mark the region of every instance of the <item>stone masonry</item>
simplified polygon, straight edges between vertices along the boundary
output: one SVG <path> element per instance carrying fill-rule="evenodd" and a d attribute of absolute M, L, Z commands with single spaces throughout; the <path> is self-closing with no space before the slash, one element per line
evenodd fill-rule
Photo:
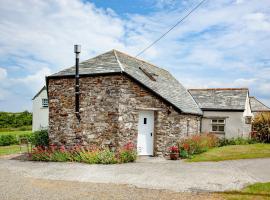
<path fill-rule="evenodd" d="M 50 79 L 48 83 L 49 111 L 49 136 L 51 144 L 77 145 L 75 144 L 88 145 L 106 146 L 110 144 L 120 147 L 129 142 L 137 143 L 138 123 L 139 113 L 140 109 L 147 109 L 155 108 L 154 146 L 154 155 L 160 155 L 165 154 L 169 145 L 188 135 L 200 132 L 200 116 L 180 113 L 173 107 L 140 84 L 123 74 L 117 75 L 80 77 L 80 104 L 81 122 L 79 123 L 75 115 L 75 78 L 63 78 Z"/>

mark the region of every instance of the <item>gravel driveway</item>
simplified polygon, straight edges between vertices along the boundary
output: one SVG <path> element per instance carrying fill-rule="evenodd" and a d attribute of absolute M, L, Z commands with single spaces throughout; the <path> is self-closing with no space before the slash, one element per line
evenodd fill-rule
<path fill-rule="evenodd" d="M 186 163 L 182 161 L 170 161 L 157 158 L 140 159 L 137 163 L 132 163 L 117 165 L 90 165 L 78 163 L 57 163 L 35 162 L 4 159 L 0 159 L 0 164 L 1 190 L 12 190 L 12 185 L 7 184 L 25 182 L 25 186 L 20 185 L 17 189 L 21 187 L 26 187 L 28 183 L 40 184 L 46 188 L 57 189 L 55 188 L 67 187 L 67 193 L 73 194 L 76 188 L 82 188 L 78 190 L 83 194 L 95 193 L 94 188 L 98 190 L 102 189 L 107 192 L 115 189 L 119 195 L 124 191 L 129 191 L 128 194 L 132 195 L 141 190 L 145 194 L 152 196 L 159 193 L 151 189 L 162 189 L 164 194 L 168 193 L 167 196 L 180 194 L 175 192 L 207 192 L 241 189 L 244 185 L 256 182 L 270 182 L 270 159 L 263 159 L 241 160 L 218 162 L 190 163 Z M 186 199 L 192 199 L 188 193 Z M 123 195 L 117 199 L 125 199 Z M 1 191 L 1 194 L 9 192 Z M 183 193 L 181 196 L 185 199 Z"/>

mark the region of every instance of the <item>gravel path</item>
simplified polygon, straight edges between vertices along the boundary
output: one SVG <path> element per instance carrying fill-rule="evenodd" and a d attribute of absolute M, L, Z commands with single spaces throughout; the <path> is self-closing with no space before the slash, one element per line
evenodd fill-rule
<path fill-rule="evenodd" d="M 200 199 L 216 199 L 219 197 L 213 195 L 209 196 L 208 192 L 240 189 L 244 186 L 256 182 L 270 182 L 270 159 L 237 160 L 233 161 L 194 163 L 186 163 L 182 161 L 169 161 L 157 158 L 140 159 L 137 163 L 132 163 L 117 165 L 90 165 L 78 163 L 54 163 L 22 161 L 6 159 L 0 159 L 0 174 L 1 180 L 0 184 L 1 195 L 4 195 L 0 199 L 26 199 L 34 199 L 34 197 L 41 200 L 43 195 L 47 200 L 50 196 L 54 199 L 92 199 L 122 199 L 139 199 L 164 199 L 171 197 L 170 199 L 197 199 L 199 195 L 184 192 L 204 192 L 204 194 L 199 194 Z M 15 194 L 22 195 L 23 198 L 20 198 Z"/>

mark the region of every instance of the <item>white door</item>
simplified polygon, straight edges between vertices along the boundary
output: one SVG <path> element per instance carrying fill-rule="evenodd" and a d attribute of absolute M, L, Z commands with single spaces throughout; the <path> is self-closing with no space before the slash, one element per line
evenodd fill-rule
<path fill-rule="evenodd" d="M 153 147 L 154 121 L 154 111 L 140 111 L 139 114 L 138 132 L 137 145 L 137 149 L 138 155 L 153 155 Z"/>

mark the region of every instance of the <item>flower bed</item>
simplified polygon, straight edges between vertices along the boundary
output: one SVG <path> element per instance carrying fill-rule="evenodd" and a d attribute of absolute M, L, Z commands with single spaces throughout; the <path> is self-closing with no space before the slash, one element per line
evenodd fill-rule
<path fill-rule="evenodd" d="M 48 147 L 41 147 L 41 146 L 34 148 L 31 154 L 29 154 L 30 159 L 34 161 L 43 161 L 66 162 L 68 161 L 73 162 L 81 162 L 91 164 L 111 164 L 122 163 L 133 162 L 136 160 L 137 154 L 132 143 L 127 143 L 124 147 L 117 151 L 112 151 L 107 148 L 103 149 L 98 148 L 94 147 L 89 147 L 75 146 L 71 148 L 67 148 L 64 146 L 59 147 L 52 145 Z"/>
<path fill-rule="evenodd" d="M 209 134 L 205 133 L 203 134 L 199 134 L 193 135 L 180 141 L 178 144 L 180 152 L 180 157 L 184 158 L 188 158 L 195 154 L 199 154 L 206 151 L 211 148 L 215 147 L 219 145 L 219 139 L 213 134 Z"/>

